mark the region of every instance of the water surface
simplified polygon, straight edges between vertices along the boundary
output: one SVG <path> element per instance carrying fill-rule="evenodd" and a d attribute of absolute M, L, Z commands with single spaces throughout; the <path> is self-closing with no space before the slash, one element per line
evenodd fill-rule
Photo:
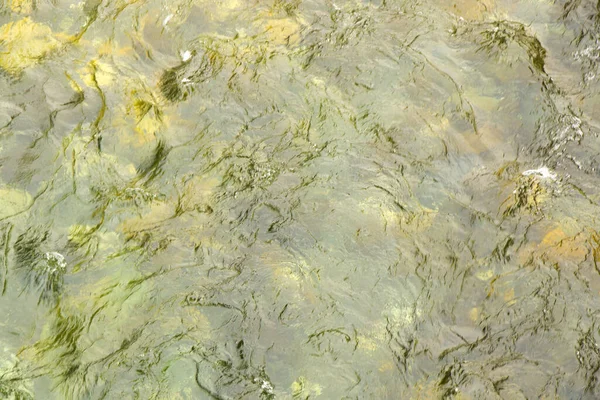
<path fill-rule="evenodd" d="M 0 14 L 0 318 L 0 398 L 17 399 L 592 399 L 600 397 L 600 140 L 600 10 L 593 0 L 326 1 L 306 0 L 90 0 L 84 1 L 4 0 Z"/>

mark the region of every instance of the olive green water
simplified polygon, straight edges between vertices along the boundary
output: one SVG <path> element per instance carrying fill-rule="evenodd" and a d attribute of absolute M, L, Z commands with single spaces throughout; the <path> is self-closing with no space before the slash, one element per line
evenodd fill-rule
<path fill-rule="evenodd" d="M 600 393 L 600 7 L 592 0 L 428 0 L 424 1 L 372 0 L 149 0 L 3 0 L 0 23 L 0 399 L 597 399 Z"/>

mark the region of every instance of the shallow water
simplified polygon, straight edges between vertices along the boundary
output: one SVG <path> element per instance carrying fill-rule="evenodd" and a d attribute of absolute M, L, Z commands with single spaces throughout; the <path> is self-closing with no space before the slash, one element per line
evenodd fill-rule
<path fill-rule="evenodd" d="M 442 399 L 594 399 L 600 397 L 600 138 L 600 8 L 591 0 L 330 1 L 296 0 L 57 1 L 4 0 L 0 20 L 0 315 L 0 395 L 1 399 Z"/>

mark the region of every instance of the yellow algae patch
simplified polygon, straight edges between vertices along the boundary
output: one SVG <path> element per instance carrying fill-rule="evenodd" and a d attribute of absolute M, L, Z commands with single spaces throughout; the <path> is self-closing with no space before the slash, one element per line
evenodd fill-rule
<path fill-rule="evenodd" d="M 161 104 L 149 89 L 139 87 L 125 92 L 128 98 L 126 107 L 121 108 L 117 115 L 113 120 L 113 125 L 123 131 L 119 138 L 122 144 L 138 147 L 155 140 L 160 132 L 164 132 L 169 127 L 172 120 L 172 115 L 165 115 Z"/>
<path fill-rule="evenodd" d="M 113 52 L 113 46 L 112 42 L 109 40 L 101 43 L 97 46 L 97 52 L 99 56 L 107 55 L 111 55 Z"/>
<path fill-rule="evenodd" d="M 576 262 L 579 262 L 584 260 L 588 252 L 583 239 L 580 235 L 578 235 L 571 237 L 566 234 L 561 227 L 559 227 L 547 233 L 540 244 L 539 248 L 543 250 L 552 260 L 568 260 Z"/>
<path fill-rule="evenodd" d="M 514 288 L 510 288 L 510 289 L 504 291 L 504 295 L 503 297 L 505 302 L 510 303 L 514 302 L 515 293 Z"/>
<path fill-rule="evenodd" d="M 477 272 L 475 275 L 477 278 L 483 281 L 486 281 L 492 279 L 494 275 L 494 271 L 490 269 L 486 270 L 485 270 Z"/>
<path fill-rule="evenodd" d="M 174 391 L 169 392 L 167 398 L 174 400 L 185 400 L 193 398 L 193 394 L 191 389 L 189 388 L 185 388 L 183 389 L 179 389 L 182 391 L 178 392 L 172 392 Z"/>
<path fill-rule="evenodd" d="M 436 216 L 437 216 L 437 211 L 421 206 L 422 211 L 420 211 L 408 214 L 402 214 L 400 219 L 401 223 L 402 230 L 407 233 L 411 233 L 418 232 L 416 233 L 424 232 L 432 226 Z"/>
<path fill-rule="evenodd" d="M 76 224 L 69 227 L 68 239 L 71 244 L 77 247 L 83 247 L 91 243 L 104 250 L 117 250 L 119 247 L 120 241 L 117 233 L 113 232 L 106 232 L 98 231 L 95 227 L 88 225 L 82 225 Z"/>
<path fill-rule="evenodd" d="M 156 227 L 173 216 L 174 212 L 173 207 L 167 203 L 152 203 L 149 207 L 149 211 L 142 216 L 129 219 L 120 223 L 120 230 L 125 233 L 134 234 L 137 232 Z"/>
<path fill-rule="evenodd" d="M 202 0 L 197 2 L 198 6 L 201 7 L 204 13 L 209 16 L 211 20 L 216 21 L 222 21 L 235 16 L 232 13 L 239 10 L 247 3 L 241 0 L 224 0 L 216 2 L 206 0 Z"/>
<path fill-rule="evenodd" d="M 299 287 L 301 279 L 298 275 L 294 273 L 290 267 L 276 267 L 273 273 L 274 280 L 283 285 L 295 286 Z"/>
<path fill-rule="evenodd" d="M 33 22 L 28 16 L 18 21 L 7 23 L 0 28 L 0 67 L 10 73 L 15 75 L 20 73 L 26 68 L 30 67 L 38 63 L 61 44 L 56 38 L 49 27 L 43 24 Z"/>
<path fill-rule="evenodd" d="M 360 335 L 357 337 L 358 343 L 357 348 L 364 351 L 369 352 L 373 352 L 380 348 L 382 344 L 373 338 L 366 336 Z"/>
<path fill-rule="evenodd" d="M 303 260 L 290 261 L 289 255 L 275 250 L 276 251 L 267 251 L 261 254 L 260 259 L 262 264 L 272 269 L 271 275 L 273 283 L 279 288 L 284 290 L 294 298 L 297 299 L 297 304 L 304 304 L 305 301 L 311 304 L 317 304 L 319 299 L 314 288 L 314 280 L 319 278 L 310 273 L 310 266 Z"/>
<path fill-rule="evenodd" d="M 34 1 L 32 0 L 9 0 L 8 3 L 9 6 L 12 11 L 18 13 L 27 14 L 32 12 L 34 8 Z"/>
<path fill-rule="evenodd" d="M 409 399 L 414 400 L 420 400 L 441 399 L 443 396 L 443 390 L 438 386 L 436 382 L 432 381 L 427 382 L 425 381 L 418 382 L 412 389 L 411 392 L 408 396 Z"/>
<path fill-rule="evenodd" d="M 386 372 L 393 371 L 395 368 L 395 364 L 391 361 L 389 361 L 384 363 L 378 368 L 379 372 Z"/>
<path fill-rule="evenodd" d="M 112 39 L 100 41 L 95 39 L 91 44 L 96 50 L 99 57 L 108 56 L 129 56 L 134 54 L 134 49 L 130 46 L 123 46 L 119 47 Z"/>
<path fill-rule="evenodd" d="M 140 99 L 136 99 L 130 107 L 129 113 L 135 116 L 136 123 L 135 128 L 136 132 L 146 136 L 154 136 L 163 128 L 164 124 L 162 111 L 156 104 Z"/>
<path fill-rule="evenodd" d="M 540 205 L 549 198 L 549 193 L 545 186 L 543 186 L 535 176 L 520 176 L 516 183 L 516 187 L 510 197 L 505 200 L 501 207 L 502 214 L 505 216 L 509 216 L 523 212 L 536 213 L 540 212 Z"/>
<path fill-rule="evenodd" d="M 487 96 L 480 94 L 477 90 L 472 89 L 465 92 L 465 96 L 473 105 L 475 107 L 487 112 L 497 112 L 504 98 L 499 98 L 491 96 Z"/>
<path fill-rule="evenodd" d="M 22 190 L 6 188 L 0 188 L 0 219 L 12 216 L 26 210 L 32 204 L 32 198 L 30 194 Z"/>
<path fill-rule="evenodd" d="M 499 149 L 501 150 L 506 141 L 501 132 L 498 130 L 482 124 L 478 129 L 479 134 L 475 134 L 472 130 L 464 133 L 450 136 L 456 144 L 456 152 L 459 154 L 480 154 Z"/>
<path fill-rule="evenodd" d="M 198 308 L 192 306 L 188 306 L 181 309 L 176 313 L 168 312 L 168 315 L 161 315 L 160 321 L 161 331 L 168 332 L 186 331 L 188 335 L 192 336 L 195 340 L 200 341 L 205 340 L 210 338 L 210 323 L 208 319 Z"/>
<path fill-rule="evenodd" d="M 119 47 L 111 40 L 107 40 L 103 41 L 94 41 L 90 44 L 96 49 L 99 57 L 103 57 L 106 56 L 111 57 L 118 56 L 116 57 L 129 56 L 133 56 L 134 52 L 133 47 L 129 46 L 125 46 Z"/>
<path fill-rule="evenodd" d="M 318 384 L 314 384 L 309 382 L 305 377 L 301 376 L 294 382 L 293 382 L 290 388 L 292 392 L 292 396 L 295 398 L 311 398 L 320 396 L 322 393 L 322 386 Z"/>
<path fill-rule="evenodd" d="M 119 136 L 119 142 L 123 145 L 127 146 L 140 147 L 156 139 L 155 133 L 158 132 L 159 126 L 149 123 L 143 123 L 139 126 L 131 126 L 134 124 L 122 118 L 115 118 L 112 125 L 123 130 Z M 151 132 L 151 134 L 147 134 L 144 132 Z"/>
<path fill-rule="evenodd" d="M 116 80 L 117 74 L 113 66 L 105 62 L 99 60 L 95 60 L 89 65 L 80 71 L 80 75 L 85 84 L 92 88 L 111 86 Z"/>
<path fill-rule="evenodd" d="M 441 3 L 443 9 L 459 17 L 471 20 L 478 20 L 483 18 L 487 14 L 494 12 L 496 8 L 496 4 L 495 0 L 463 0 L 449 1 L 442 0 Z"/>
<path fill-rule="evenodd" d="M 292 18 L 284 18 L 280 19 L 271 19 L 263 21 L 263 26 L 264 30 L 267 35 L 269 43 L 277 45 L 295 45 L 299 43 L 301 38 L 300 33 L 301 25 Z"/>
<path fill-rule="evenodd" d="M 258 18 L 255 23 L 256 27 L 263 30 L 270 45 L 295 45 L 299 43 L 301 39 L 301 33 L 302 27 L 308 25 L 303 17 L 297 13 L 297 7 L 301 1 L 289 2 L 280 1 L 276 0 L 270 10 L 264 11 L 260 13 Z"/>
<path fill-rule="evenodd" d="M 600 236 L 597 232 L 593 232 L 591 236 L 591 244 L 593 248 L 593 255 L 595 263 L 600 262 Z"/>
<path fill-rule="evenodd" d="M 79 247 L 80 247 L 88 243 L 95 231 L 94 227 L 87 225 L 80 225 L 76 224 L 69 227 L 69 231 L 68 238 L 69 242 Z"/>
<path fill-rule="evenodd" d="M 579 263 L 585 260 L 589 252 L 588 247 L 588 243 L 583 233 L 576 234 L 572 236 L 566 232 L 564 227 L 559 226 L 548 231 L 539 243 L 529 243 L 518 253 L 518 260 L 523 265 L 533 258 L 539 258 L 547 261 L 551 263 L 557 263 L 568 262 Z"/>
<path fill-rule="evenodd" d="M 560 227 L 556 227 L 558 228 L 553 229 L 546 234 L 543 238 L 540 244 L 545 247 L 552 246 L 558 243 L 564 239 L 566 238 L 566 236 L 562 229 Z"/>
<path fill-rule="evenodd" d="M 207 209 L 210 198 L 221 182 L 219 179 L 212 177 L 212 178 L 197 176 L 195 176 L 186 183 L 184 191 L 181 200 L 180 208 L 185 211 L 190 211 L 194 209 L 205 212 L 210 210 Z"/>
<path fill-rule="evenodd" d="M 362 213 L 373 215 L 377 215 L 381 218 L 373 218 L 373 222 L 377 226 L 370 226 L 374 229 L 380 229 L 386 232 L 393 232 L 399 230 L 405 234 L 418 233 L 425 231 L 431 227 L 438 211 L 430 209 L 419 204 L 420 210 L 413 212 L 407 212 L 396 209 L 393 209 L 384 202 L 377 198 L 369 197 L 358 204 Z"/>
<path fill-rule="evenodd" d="M 477 322 L 479 318 L 480 312 L 479 308 L 475 307 L 469 311 L 469 318 L 470 318 L 472 322 Z"/>

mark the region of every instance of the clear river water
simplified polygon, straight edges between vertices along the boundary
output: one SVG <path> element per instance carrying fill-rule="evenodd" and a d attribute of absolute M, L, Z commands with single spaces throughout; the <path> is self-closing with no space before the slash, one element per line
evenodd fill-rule
<path fill-rule="evenodd" d="M 593 0 L 126 0 L 2 0 L 0 16 L 0 399 L 76 399 L 600 399 L 600 2 Z"/>

